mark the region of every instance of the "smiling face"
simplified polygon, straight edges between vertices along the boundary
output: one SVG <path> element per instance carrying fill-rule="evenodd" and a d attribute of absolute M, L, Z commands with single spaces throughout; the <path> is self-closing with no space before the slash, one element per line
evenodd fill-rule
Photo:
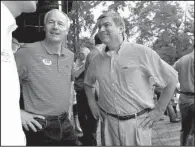
<path fill-rule="evenodd" d="M 52 42 L 62 42 L 65 38 L 68 32 L 67 18 L 66 17 L 62 12 L 55 10 L 57 11 L 51 11 L 53 12 L 49 13 L 46 19 L 45 25 L 46 39 L 50 40 Z"/>
<path fill-rule="evenodd" d="M 122 27 L 119 25 L 115 25 L 117 24 L 113 21 L 112 17 L 103 17 L 105 18 L 101 18 L 98 22 L 98 29 L 99 27 L 98 33 L 100 40 L 105 44 L 109 46 L 109 44 L 112 44 L 116 42 L 121 35 L 122 33 Z"/>

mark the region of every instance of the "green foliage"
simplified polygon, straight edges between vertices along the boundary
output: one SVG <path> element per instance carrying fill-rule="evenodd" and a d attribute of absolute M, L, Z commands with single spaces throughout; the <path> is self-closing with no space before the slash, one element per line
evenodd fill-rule
<path fill-rule="evenodd" d="M 95 22 L 94 21 L 94 16 L 91 12 L 91 8 L 92 9 L 98 5 L 102 1 L 74 1 L 73 4 L 71 12 L 68 15 L 72 22 L 69 32 L 68 37 L 68 44 L 69 48 L 73 48 L 73 50 L 76 54 L 82 45 L 83 47 L 84 43 L 86 45 L 86 43 L 85 41 L 83 44 L 82 40 L 84 39 L 80 39 L 81 28 L 82 29 L 86 31 L 87 30 L 92 30 L 92 27 Z M 89 44 L 88 44 L 90 46 L 90 42 Z M 85 39 L 86 41 L 86 38 Z"/>
<path fill-rule="evenodd" d="M 154 49 L 164 60 L 170 64 L 172 64 L 179 58 L 193 49 L 194 39 L 194 4 L 191 5 L 190 4 L 186 13 L 181 6 L 178 1 L 113 1 L 104 11 L 108 9 L 112 9 L 120 13 L 125 10 L 128 12 L 125 12 L 126 15 L 124 19 L 126 27 L 126 31 L 127 39 L 131 39 L 136 35 L 136 42 L 142 44 L 146 45 Z M 81 46 L 86 46 L 90 48 L 94 45 L 89 37 L 81 38 L 81 30 L 86 30 L 92 33 L 98 28 L 94 28 L 95 24 L 94 15 L 91 10 L 100 5 L 106 6 L 107 1 L 74 1 L 72 9 L 70 13 L 68 14 L 72 21 L 72 22 L 68 37 L 69 43 L 69 47 L 73 49 L 74 53 L 78 51 Z"/>
<path fill-rule="evenodd" d="M 136 39 L 137 43 L 146 44 L 156 50 L 159 55 L 167 62 L 171 64 L 172 64 L 179 58 L 185 54 L 183 53 L 189 52 L 189 50 L 192 50 L 193 46 L 192 36 L 193 26 L 191 22 L 186 19 L 185 20 L 183 24 L 182 24 L 183 20 L 183 18 L 185 14 L 183 10 L 177 2 L 167 1 L 143 1 L 139 2 L 136 2 L 136 6 L 133 11 L 135 15 L 134 18 L 137 29 L 137 33 L 139 33 L 139 35 Z M 183 28 L 181 25 L 184 25 Z M 193 12 L 188 12 L 191 13 Z"/>

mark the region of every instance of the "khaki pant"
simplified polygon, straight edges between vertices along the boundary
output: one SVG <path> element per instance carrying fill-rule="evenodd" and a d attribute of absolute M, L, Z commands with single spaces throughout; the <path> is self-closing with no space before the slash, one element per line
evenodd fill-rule
<path fill-rule="evenodd" d="M 148 128 L 144 129 L 139 127 L 139 124 L 143 121 L 146 116 L 148 116 L 148 113 L 145 113 L 135 118 L 127 120 L 119 120 L 101 111 L 103 119 L 103 121 L 101 124 L 101 141 L 103 146 L 139 146 L 143 145 L 151 146 L 152 144 L 152 128 Z"/>

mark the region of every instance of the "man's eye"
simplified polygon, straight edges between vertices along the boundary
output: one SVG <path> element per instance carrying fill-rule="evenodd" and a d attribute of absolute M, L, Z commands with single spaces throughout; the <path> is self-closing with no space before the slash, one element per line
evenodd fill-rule
<path fill-rule="evenodd" d="M 112 26 L 110 24 L 106 24 L 103 26 L 107 27 Z"/>
<path fill-rule="evenodd" d="M 61 26 L 64 26 L 64 23 L 57 23 Z"/>

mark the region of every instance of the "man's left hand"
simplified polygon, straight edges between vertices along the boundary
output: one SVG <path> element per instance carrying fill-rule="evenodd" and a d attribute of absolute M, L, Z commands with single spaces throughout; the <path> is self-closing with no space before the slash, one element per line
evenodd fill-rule
<path fill-rule="evenodd" d="M 156 108 L 154 108 L 154 109 L 150 111 L 148 116 L 140 123 L 140 127 L 145 128 L 151 128 L 156 121 L 160 120 L 161 116 L 162 118 L 163 112 L 160 111 Z"/>

